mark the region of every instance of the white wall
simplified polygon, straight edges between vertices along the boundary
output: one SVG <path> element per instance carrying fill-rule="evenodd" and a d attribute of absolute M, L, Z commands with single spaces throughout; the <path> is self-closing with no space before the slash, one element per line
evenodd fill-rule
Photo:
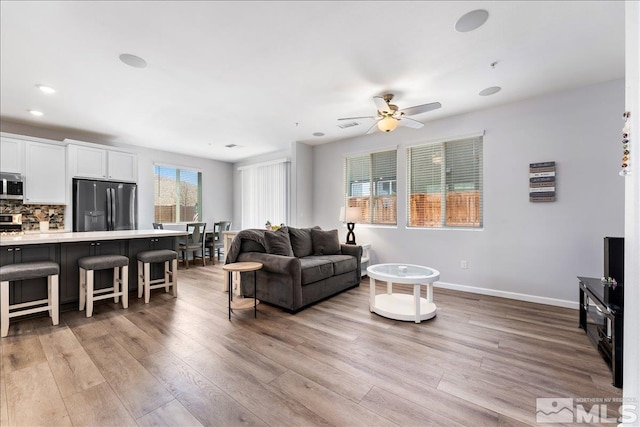
<path fill-rule="evenodd" d="M 479 288 L 475 291 L 573 307 L 577 307 L 577 275 L 600 277 L 603 271 L 603 236 L 623 236 L 624 216 L 624 182 L 619 176 L 621 112 L 624 107 L 624 82 L 618 80 L 427 123 L 421 130 L 401 128 L 389 134 L 379 133 L 314 147 L 314 222 L 325 228 L 338 228 L 344 237 L 347 230 L 337 221 L 343 195 L 343 158 L 348 154 L 398 147 L 398 227 L 356 226 L 356 238 L 359 243 L 372 243 L 372 263 L 391 262 L 415 263 L 434 267 L 441 272 L 441 283 Z M 411 229 L 406 228 L 406 146 L 475 132 L 484 130 L 484 229 L 480 231 Z M 542 161 L 555 161 L 557 169 L 557 201 L 552 203 L 530 203 L 528 199 L 528 164 Z M 468 260 L 468 269 L 461 269 L 460 262 Z"/>
<path fill-rule="evenodd" d="M 313 176 L 312 172 L 313 166 L 313 151 L 312 147 L 301 142 L 297 142 L 292 145 L 292 174 L 291 184 L 293 196 L 291 202 L 291 225 L 298 227 L 309 227 L 313 225 L 313 205 L 312 188 L 313 184 L 312 180 Z"/>
<path fill-rule="evenodd" d="M 640 3 L 628 1 L 625 8 L 626 24 L 626 73 L 625 111 L 631 112 L 630 155 L 630 165 L 632 169 L 632 174 L 625 178 L 625 280 L 624 298 L 625 302 L 623 364 L 623 397 L 631 402 L 635 403 L 635 421 L 630 415 L 626 421 L 625 425 L 640 425 L 640 264 L 640 198 Z"/>
<path fill-rule="evenodd" d="M 313 225 L 312 171 L 313 165 L 313 151 L 312 147 L 301 142 L 293 142 L 288 150 L 284 150 L 247 159 L 233 165 L 234 187 L 234 224 L 233 229 L 239 229 L 241 225 L 241 214 L 242 210 L 241 195 L 241 175 L 237 168 L 241 167 L 285 158 L 290 161 L 290 217 L 288 225 L 299 227 L 305 227 Z"/>
<path fill-rule="evenodd" d="M 71 139 L 123 148 L 138 153 L 138 178 L 139 210 L 138 225 L 140 229 L 151 228 L 154 217 L 154 170 L 153 166 L 155 162 L 195 169 L 202 171 L 203 201 L 202 212 L 204 221 L 211 224 L 216 221 L 227 220 L 233 216 L 233 169 L 231 163 L 199 158 L 181 154 L 132 146 L 131 145 L 110 143 L 107 136 L 83 133 L 71 130 L 51 129 L 31 126 L 4 120 L 0 124 L 0 131 L 60 141 L 67 139 Z M 71 229 L 71 213 L 67 211 L 66 220 L 67 228 Z"/>
<path fill-rule="evenodd" d="M 276 152 L 250 158 L 233 164 L 233 192 L 234 196 L 233 203 L 233 211 L 232 230 L 240 230 L 242 227 L 242 208 L 241 185 L 241 174 L 238 168 L 254 164 L 261 163 L 284 158 L 291 160 L 291 150 L 282 150 Z"/>
<path fill-rule="evenodd" d="M 178 166 L 186 168 L 200 170 L 202 174 L 202 221 L 207 223 L 207 228 L 213 228 L 213 222 L 228 220 L 233 216 L 233 181 L 232 164 L 230 163 L 200 158 L 157 150 L 136 147 L 134 148 L 138 153 L 138 178 L 139 200 L 139 229 L 150 228 L 154 218 L 154 163 L 159 163 Z"/>

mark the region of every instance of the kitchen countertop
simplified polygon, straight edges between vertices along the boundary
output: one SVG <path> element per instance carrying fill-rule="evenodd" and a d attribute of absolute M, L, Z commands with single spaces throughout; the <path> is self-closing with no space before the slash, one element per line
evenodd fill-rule
<path fill-rule="evenodd" d="M 34 244 L 79 242 L 101 240 L 118 240 L 162 237 L 183 236 L 187 234 L 186 231 L 150 229 L 146 230 L 99 231 L 89 232 L 63 232 L 57 231 L 38 233 L 31 233 L 20 235 L 14 235 L 0 236 L 0 246 L 30 245 Z"/>

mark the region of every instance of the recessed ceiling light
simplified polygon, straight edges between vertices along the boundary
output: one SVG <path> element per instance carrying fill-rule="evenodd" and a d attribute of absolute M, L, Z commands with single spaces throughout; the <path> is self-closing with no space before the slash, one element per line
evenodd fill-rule
<path fill-rule="evenodd" d="M 51 87 L 45 85 L 37 84 L 36 87 L 41 91 L 46 94 L 52 94 L 56 92 L 56 90 Z"/>
<path fill-rule="evenodd" d="M 31 115 L 39 117 L 44 115 L 43 114 L 43 113 L 39 111 L 30 109 L 28 110 L 27 110 Z"/>
<path fill-rule="evenodd" d="M 235 144 L 228 144 L 224 146 L 227 148 L 233 148 L 238 146 Z"/>
<path fill-rule="evenodd" d="M 148 65 L 147 64 L 145 60 L 135 55 L 125 53 L 120 55 L 119 58 L 122 62 L 132 67 L 139 68 L 144 68 Z"/>
<path fill-rule="evenodd" d="M 501 89 L 501 87 L 495 86 L 491 87 L 489 87 L 479 92 L 479 95 L 482 96 L 487 96 L 492 95 L 499 92 Z"/>
<path fill-rule="evenodd" d="M 312 134 L 313 136 L 320 137 L 324 136 L 325 134 L 321 132 L 316 132 Z"/>
<path fill-rule="evenodd" d="M 467 32 L 472 31 L 478 28 L 484 24 L 488 18 L 489 14 L 486 10 L 479 9 L 467 13 L 458 20 L 455 25 L 455 29 L 459 32 Z"/>

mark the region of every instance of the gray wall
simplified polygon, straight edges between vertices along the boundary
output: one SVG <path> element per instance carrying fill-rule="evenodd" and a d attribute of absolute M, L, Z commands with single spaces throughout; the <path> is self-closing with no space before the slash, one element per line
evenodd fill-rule
<path fill-rule="evenodd" d="M 624 183 L 619 175 L 621 112 L 624 107 L 624 81 L 617 80 L 427 123 L 421 130 L 401 128 L 389 134 L 378 133 L 314 147 L 313 180 L 314 223 L 326 228 L 338 228 L 343 239 L 347 230 L 337 221 L 341 204 L 344 155 L 398 147 L 398 227 L 356 226 L 356 241 L 372 243 L 372 263 L 395 262 L 422 264 L 439 269 L 441 286 L 577 308 L 577 275 L 601 277 L 603 268 L 603 237 L 624 235 Z M 484 130 L 484 230 L 445 230 L 411 229 L 406 228 L 406 147 L 428 141 L 470 134 Z M 552 203 L 530 203 L 528 199 L 528 164 L 555 160 L 557 169 L 557 201 Z M 461 260 L 468 261 L 468 269 L 461 269 Z"/>

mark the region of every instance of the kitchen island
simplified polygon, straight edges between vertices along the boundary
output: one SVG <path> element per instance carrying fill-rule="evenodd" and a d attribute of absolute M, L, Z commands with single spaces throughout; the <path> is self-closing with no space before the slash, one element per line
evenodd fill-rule
<path fill-rule="evenodd" d="M 76 308 L 79 297 L 79 273 L 77 261 L 81 257 L 94 255 L 111 254 L 123 255 L 129 257 L 129 291 L 137 290 L 137 282 L 138 272 L 136 258 L 138 252 L 155 249 L 168 249 L 177 250 L 179 236 L 186 236 L 186 231 L 166 230 L 125 230 L 119 231 L 75 232 L 55 232 L 0 236 L 0 265 L 37 261 L 54 261 L 60 265 L 59 285 L 61 310 Z M 46 278 L 25 280 L 15 283 L 10 289 L 10 304 L 46 298 Z M 100 270 L 95 275 L 96 289 L 104 288 L 112 286 L 113 272 L 109 270 Z M 157 269 L 151 273 L 154 278 L 162 274 L 162 265 L 156 265 Z"/>

